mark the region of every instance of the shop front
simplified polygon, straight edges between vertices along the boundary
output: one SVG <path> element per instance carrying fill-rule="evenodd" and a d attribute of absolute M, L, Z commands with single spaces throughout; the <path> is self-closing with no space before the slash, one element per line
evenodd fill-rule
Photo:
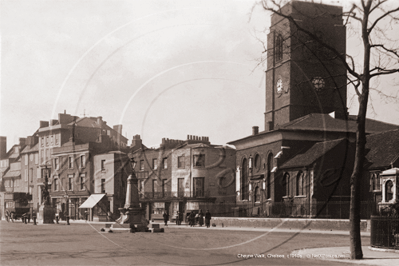
<path fill-rule="evenodd" d="M 109 202 L 107 197 L 104 196 L 107 194 L 93 194 L 85 201 L 78 207 L 79 211 L 83 218 L 86 211 L 88 214 L 88 220 L 91 221 L 112 221 L 112 218 L 110 216 L 110 202 Z"/>
<path fill-rule="evenodd" d="M 157 220 L 161 220 L 165 219 L 163 217 L 164 212 L 168 213 L 169 214 L 169 218 L 173 218 L 170 215 L 170 202 L 148 202 L 149 206 L 150 220 L 153 221 Z"/>

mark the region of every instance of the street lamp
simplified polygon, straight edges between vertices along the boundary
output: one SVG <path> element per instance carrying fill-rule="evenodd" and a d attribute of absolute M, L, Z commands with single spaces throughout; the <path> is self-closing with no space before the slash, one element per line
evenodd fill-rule
<path fill-rule="evenodd" d="M 129 153 L 128 156 L 132 169 L 132 173 L 135 174 L 135 168 L 137 164 L 137 163 L 134 159 L 134 157 L 132 153 Z"/>

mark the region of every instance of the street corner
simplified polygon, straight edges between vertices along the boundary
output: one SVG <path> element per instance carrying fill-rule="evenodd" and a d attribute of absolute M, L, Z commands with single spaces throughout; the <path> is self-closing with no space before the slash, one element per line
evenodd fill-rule
<path fill-rule="evenodd" d="M 350 259 L 350 252 L 349 247 L 327 247 L 323 248 L 311 248 L 307 249 L 295 250 L 290 254 L 291 257 L 296 258 L 323 260 L 346 260 Z"/>

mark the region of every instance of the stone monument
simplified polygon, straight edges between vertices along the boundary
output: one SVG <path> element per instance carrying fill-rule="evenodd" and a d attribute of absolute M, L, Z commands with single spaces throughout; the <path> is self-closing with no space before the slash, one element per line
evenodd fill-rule
<path fill-rule="evenodd" d="M 46 168 L 44 179 L 44 185 L 42 188 L 42 198 L 43 202 L 41 206 L 39 208 L 39 215 L 43 220 L 43 224 L 52 224 L 54 223 L 55 213 L 55 209 L 51 206 L 50 201 L 50 196 L 48 188 L 48 169 Z"/>
<path fill-rule="evenodd" d="M 136 176 L 134 168 L 136 163 L 135 163 L 134 159 L 130 153 L 129 157 L 132 168 L 132 172 L 129 176 L 127 180 L 127 187 L 125 204 L 123 208 L 118 208 L 121 213 L 121 217 L 116 220 L 116 224 L 112 226 L 113 228 L 118 227 L 118 224 L 123 226 L 124 224 L 128 224 L 132 232 L 144 232 L 148 231 L 147 225 L 147 221 L 145 218 L 144 210 L 140 206 L 139 202 L 138 187 L 138 180 Z"/>

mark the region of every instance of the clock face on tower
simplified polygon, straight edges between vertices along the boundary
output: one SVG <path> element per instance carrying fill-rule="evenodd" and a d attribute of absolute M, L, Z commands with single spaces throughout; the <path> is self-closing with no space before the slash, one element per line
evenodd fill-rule
<path fill-rule="evenodd" d="M 276 86 L 277 93 L 280 94 L 283 92 L 283 83 L 281 79 L 282 78 L 278 79 Z"/>
<path fill-rule="evenodd" d="M 323 78 L 319 77 L 315 77 L 312 79 L 312 83 L 313 85 L 315 90 L 317 91 L 321 91 L 325 86 L 325 82 Z"/>

